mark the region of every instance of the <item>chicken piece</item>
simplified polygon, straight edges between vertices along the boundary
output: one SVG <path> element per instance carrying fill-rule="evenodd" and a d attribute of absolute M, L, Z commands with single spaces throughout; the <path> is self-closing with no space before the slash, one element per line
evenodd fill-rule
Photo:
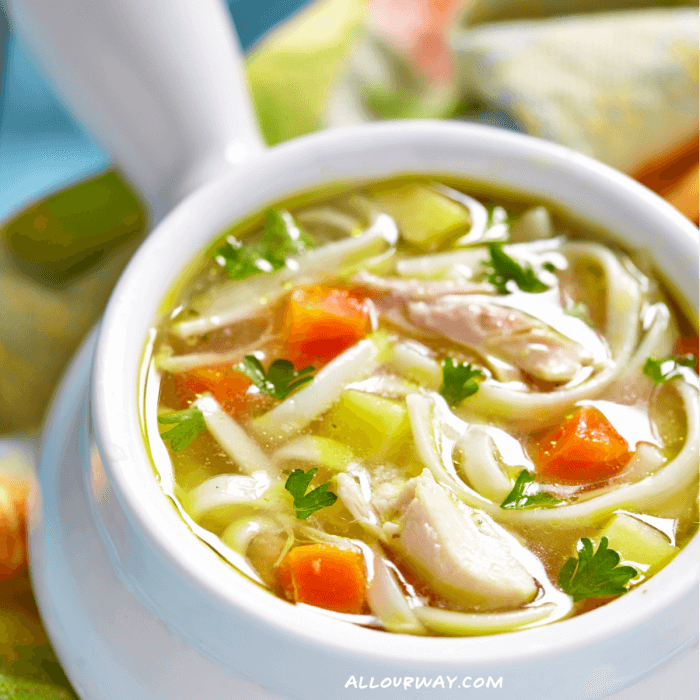
<path fill-rule="evenodd" d="M 451 601 L 472 606 L 482 610 L 512 609 L 532 601 L 538 593 L 538 585 L 513 552 L 522 546 L 482 512 L 452 500 L 445 489 L 436 482 L 427 469 L 422 474 L 407 482 L 404 493 L 397 501 L 407 501 L 399 526 L 398 535 L 393 541 L 412 565 L 419 571 L 436 590 Z"/>
<path fill-rule="evenodd" d="M 363 271 L 352 277 L 352 282 L 364 293 L 375 301 L 376 305 L 385 310 L 400 307 L 412 301 L 437 299 L 446 295 L 487 294 L 493 291 L 493 286 L 488 283 L 467 281 L 443 280 L 439 281 L 414 279 L 384 278 Z"/>
<path fill-rule="evenodd" d="M 551 383 L 566 383 L 575 377 L 582 368 L 593 363 L 593 355 L 581 345 L 559 333 L 538 319 L 519 310 L 493 303 L 483 298 L 449 295 L 427 303 L 422 301 L 409 303 L 407 309 L 409 320 L 418 327 L 440 333 L 444 337 L 473 349 L 482 354 L 487 353 L 492 354 L 514 365 L 534 377 Z"/>

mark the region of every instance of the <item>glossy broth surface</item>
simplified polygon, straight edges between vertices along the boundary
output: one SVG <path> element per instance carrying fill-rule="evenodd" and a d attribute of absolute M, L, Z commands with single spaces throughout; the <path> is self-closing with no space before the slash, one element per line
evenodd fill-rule
<path fill-rule="evenodd" d="M 671 560 L 697 529 L 697 336 L 641 253 L 619 249 L 611 236 L 592 231 L 539 203 L 481 191 L 465 183 L 427 178 L 403 178 L 307 195 L 275 205 L 226 232 L 208 249 L 154 328 L 144 402 L 144 424 L 159 481 L 194 531 L 243 573 L 283 598 L 353 622 L 397 633 L 444 635 L 490 634 L 550 623 L 603 605 L 650 577 Z"/>

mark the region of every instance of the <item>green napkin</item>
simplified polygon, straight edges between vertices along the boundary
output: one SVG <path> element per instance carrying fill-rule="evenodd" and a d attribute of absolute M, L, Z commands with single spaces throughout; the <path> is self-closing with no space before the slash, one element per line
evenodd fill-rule
<path fill-rule="evenodd" d="M 32 595 L 28 573 L 26 569 L 14 577 L 0 583 L 0 700 L 77 700 L 42 627 Z"/>

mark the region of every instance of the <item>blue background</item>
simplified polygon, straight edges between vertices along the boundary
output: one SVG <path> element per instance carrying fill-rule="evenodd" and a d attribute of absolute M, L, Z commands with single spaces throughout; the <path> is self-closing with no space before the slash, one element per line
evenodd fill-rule
<path fill-rule="evenodd" d="M 0 57 L 4 56 L 4 61 L 0 60 L 0 139 L 0 221 L 35 198 L 101 171 L 110 164 L 107 155 L 74 120 L 57 98 L 44 75 L 20 38 L 11 32 L 6 37 L 6 20 L 0 7 Z M 268 30 L 307 4 L 310 0 L 227 0 L 244 51 L 250 50 Z"/>

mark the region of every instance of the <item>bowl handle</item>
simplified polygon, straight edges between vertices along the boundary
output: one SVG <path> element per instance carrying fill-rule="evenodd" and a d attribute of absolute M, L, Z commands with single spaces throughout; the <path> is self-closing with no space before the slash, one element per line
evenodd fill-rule
<path fill-rule="evenodd" d="M 246 82 L 238 40 L 229 13 L 221 0 L 9 0 L 10 11 L 15 25 L 79 120 L 96 136 L 128 178 L 149 202 L 156 221 L 181 199 L 205 181 L 264 148 Z"/>

